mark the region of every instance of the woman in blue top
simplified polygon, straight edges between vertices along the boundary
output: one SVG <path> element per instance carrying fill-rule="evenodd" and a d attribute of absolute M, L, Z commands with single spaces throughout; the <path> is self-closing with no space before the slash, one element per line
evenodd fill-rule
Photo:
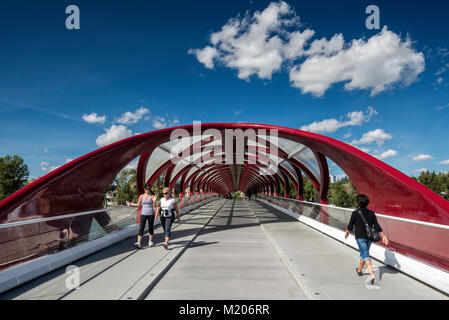
<path fill-rule="evenodd" d="M 152 194 L 150 186 L 145 186 L 145 193 L 140 196 L 137 204 L 132 204 L 128 202 L 127 203 L 128 206 L 138 207 L 142 204 L 142 209 L 140 221 L 140 227 L 138 235 L 138 240 L 134 245 L 139 249 L 141 249 L 141 241 L 143 236 L 146 223 L 148 220 L 149 234 L 149 247 L 153 246 L 154 224 L 155 218 L 153 206 L 156 201 L 156 196 Z"/>
<path fill-rule="evenodd" d="M 370 199 L 364 194 L 357 195 L 357 202 L 359 209 L 353 212 L 346 230 L 345 239 L 349 237 L 349 232 L 352 231 L 355 225 L 355 237 L 360 253 L 360 264 L 356 271 L 359 276 L 362 276 L 362 267 L 366 264 L 371 276 L 369 282 L 373 285 L 375 280 L 375 276 L 372 268 L 372 264 L 369 253 L 369 250 L 372 243 L 368 238 L 366 231 L 366 226 L 360 214 L 362 214 L 365 219 L 370 226 L 374 227 L 379 234 L 385 246 L 388 246 L 389 241 L 382 231 L 382 229 L 378 223 L 375 213 L 367 208 Z"/>

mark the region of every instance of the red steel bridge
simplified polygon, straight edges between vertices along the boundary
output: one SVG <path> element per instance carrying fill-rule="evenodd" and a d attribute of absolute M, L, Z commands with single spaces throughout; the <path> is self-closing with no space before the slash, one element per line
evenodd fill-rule
<path fill-rule="evenodd" d="M 379 222 L 390 242 L 385 252 L 396 253 L 445 273 L 449 272 L 449 202 L 427 188 L 396 169 L 348 144 L 325 136 L 284 127 L 259 124 L 212 123 L 164 129 L 130 137 L 89 153 L 49 173 L 0 202 L 0 267 L 4 272 L 48 254 L 67 250 L 67 245 L 85 242 L 91 238 L 93 225 L 99 224 L 105 234 L 121 231 L 125 227 L 111 218 L 114 208 L 104 208 L 104 192 L 120 171 L 138 157 L 137 186 L 139 194 L 143 193 L 144 186 L 162 178 L 164 185 L 176 190 L 181 208 L 212 201 L 234 191 L 256 190 L 263 201 L 287 212 L 310 219 L 319 224 L 313 228 L 329 227 L 342 232 L 347 222 L 347 210 L 328 205 L 329 175 L 329 160 L 339 166 L 353 183 L 358 192 L 368 195 L 371 200 L 369 208 L 376 212 Z M 315 204 L 303 200 L 303 186 L 305 177 L 311 181 L 318 195 Z M 295 189 L 296 199 L 289 199 L 291 188 Z M 127 224 L 135 224 L 135 216 L 129 218 Z"/>

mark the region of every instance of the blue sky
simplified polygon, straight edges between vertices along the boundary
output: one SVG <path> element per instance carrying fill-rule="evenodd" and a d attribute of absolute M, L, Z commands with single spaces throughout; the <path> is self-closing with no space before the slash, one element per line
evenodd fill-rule
<path fill-rule="evenodd" d="M 449 3 L 441 1 L 289 1 L 285 3 L 268 1 L 183 1 L 166 3 L 149 1 L 70 1 L 3 2 L 0 12 L 0 155 L 19 154 L 29 166 L 32 177 L 42 176 L 53 168 L 93 150 L 115 138 L 151 131 L 166 126 L 190 124 L 196 119 L 204 122 L 237 122 L 264 123 L 311 130 L 355 145 L 409 175 L 415 174 L 420 169 L 449 171 L 449 39 Z M 262 27 L 256 16 L 271 7 L 279 10 L 278 20 L 286 23 L 271 29 L 264 40 L 248 33 L 253 27 Z M 80 8 L 81 30 L 67 30 L 65 8 L 73 3 Z M 380 8 L 380 30 L 367 30 L 365 8 L 374 3 Z M 288 52 L 288 41 L 295 32 L 305 37 L 305 29 L 314 32 L 301 47 Z M 232 17 L 237 33 L 232 39 L 219 33 Z M 251 54 L 251 44 L 245 37 L 262 45 Z M 280 61 L 270 58 L 269 49 L 280 54 Z M 321 60 L 318 71 L 313 68 L 313 58 Z M 374 45 L 374 40 L 389 48 L 388 52 Z M 322 46 L 312 47 L 313 42 L 323 39 Z M 207 56 L 206 47 L 212 48 L 216 54 Z M 255 64 L 250 54 L 263 58 Z M 215 45 L 211 41 L 213 33 L 218 40 Z M 275 37 L 281 40 L 267 45 Z M 330 169 L 335 174 L 341 174 L 334 167 Z M 381 59 L 387 53 L 390 59 Z"/>

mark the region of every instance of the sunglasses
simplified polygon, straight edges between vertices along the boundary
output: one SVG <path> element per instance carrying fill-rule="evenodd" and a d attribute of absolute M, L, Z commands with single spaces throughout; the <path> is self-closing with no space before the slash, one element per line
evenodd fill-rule
<path fill-rule="evenodd" d="M 168 193 L 163 193 L 163 195 L 166 195 L 170 193 Z"/>

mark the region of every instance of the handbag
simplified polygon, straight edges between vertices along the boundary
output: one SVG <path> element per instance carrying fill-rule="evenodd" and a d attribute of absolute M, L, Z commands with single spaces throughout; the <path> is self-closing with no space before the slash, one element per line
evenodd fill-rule
<path fill-rule="evenodd" d="M 381 239 L 380 235 L 374 227 L 369 226 L 365 218 L 360 210 L 357 210 L 357 211 L 365 224 L 366 228 L 366 232 L 367 236 L 368 239 L 374 242 L 379 242 Z"/>

